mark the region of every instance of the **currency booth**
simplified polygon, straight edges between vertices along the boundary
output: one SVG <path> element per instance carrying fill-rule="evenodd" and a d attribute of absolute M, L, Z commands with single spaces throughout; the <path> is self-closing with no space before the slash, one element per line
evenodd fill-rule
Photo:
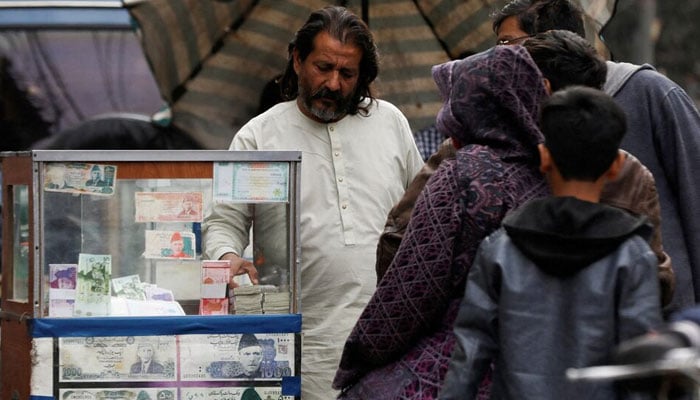
<path fill-rule="evenodd" d="M 301 152 L 292 151 L 91 151 L 39 151 L 2 153 L 2 283 L 0 335 L 1 399 L 119 400 L 243 400 L 300 399 L 301 315 L 299 300 L 299 191 Z M 251 222 L 238 227 L 249 242 L 242 256 L 254 263 L 259 272 L 259 284 L 253 286 L 246 275 L 231 277 L 228 263 L 204 259 L 202 251 L 202 221 L 215 205 L 228 208 Z"/>

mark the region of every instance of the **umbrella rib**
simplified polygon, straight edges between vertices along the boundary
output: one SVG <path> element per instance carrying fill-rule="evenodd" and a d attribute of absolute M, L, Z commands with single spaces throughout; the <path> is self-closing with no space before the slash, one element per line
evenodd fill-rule
<path fill-rule="evenodd" d="M 445 52 L 447 54 L 451 57 L 455 57 L 450 51 L 447 45 L 443 40 L 438 34 L 431 20 L 426 16 L 424 11 L 421 7 L 418 0 L 412 0 L 421 17 L 429 28 L 433 34 L 437 41 Z"/>

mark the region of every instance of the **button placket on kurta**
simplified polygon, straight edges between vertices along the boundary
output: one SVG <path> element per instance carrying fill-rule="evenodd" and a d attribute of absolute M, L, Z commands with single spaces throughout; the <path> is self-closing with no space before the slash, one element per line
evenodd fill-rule
<path fill-rule="evenodd" d="M 356 245 L 355 234 L 353 212 L 350 206 L 350 196 L 345 168 L 345 161 L 340 133 L 337 128 L 336 124 L 327 124 L 327 130 L 331 145 L 333 167 L 335 172 L 335 183 L 338 195 L 338 204 L 341 220 L 345 245 Z"/>

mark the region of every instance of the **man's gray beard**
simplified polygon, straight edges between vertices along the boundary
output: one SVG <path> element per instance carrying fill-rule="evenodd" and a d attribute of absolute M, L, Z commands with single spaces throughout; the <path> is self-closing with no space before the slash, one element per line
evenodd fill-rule
<path fill-rule="evenodd" d="M 314 107 L 311 101 L 310 96 L 308 96 L 305 90 L 299 84 L 299 95 L 302 99 L 302 107 L 311 114 L 322 121 L 326 122 L 326 123 L 339 120 L 347 114 L 346 110 L 332 110 L 328 108 L 321 109 Z"/>

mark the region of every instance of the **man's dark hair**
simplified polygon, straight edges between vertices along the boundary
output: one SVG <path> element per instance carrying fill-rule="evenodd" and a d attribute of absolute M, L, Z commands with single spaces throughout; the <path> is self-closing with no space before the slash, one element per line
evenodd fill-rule
<path fill-rule="evenodd" d="M 366 107 L 360 108 L 360 103 L 366 98 L 374 101 L 370 86 L 377 76 L 379 68 L 377 48 L 371 32 L 366 24 L 358 17 L 347 9 L 337 6 L 329 6 L 312 13 L 304 25 L 298 31 L 288 47 L 288 63 L 280 84 L 284 100 L 292 100 L 298 96 L 298 78 L 294 70 L 294 61 L 293 56 L 294 50 L 298 51 L 300 60 L 304 61 L 314 49 L 314 40 L 320 32 L 326 32 L 332 37 L 344 44 L 351 43 L 359 47 L 362 52 L 362 58 L 360 62 L 358 83 L 349 106 L 348 114 L 355 115 L 360 110 L 367 111 Z"/>
<path fill-rule="evenodd" d="M 572 85 L 579 85 L 602 89 L 606 79 L 607 67 L 605 61 L 588 41 L 575 33 L 564 30 L 553 30 L 540 33 L 528 39 L 522 44 L 527 50 L 545 78 L 549 80 L 553 92 Z"/>
<path fill-rule="evenodd" d="M 569 180 L 595 181 L 608 170 L 618 153 L 620 143 L 626 131 L 626 121 L 624 112 L 615 102 L 612 97 L 597 89 L 580 86 L 572 86 L 555 93 L 543 103 L 540 116 L 540 126 L 545 139 L 544 145 L 549 149 L 552 158 L 563 178 Z"/>
<path fill-rule="evenodd" d="M 502 8 L 491 15 L 493 22 L 492 26 L 495 33 L 497 32 L 500 26 L 506 18 L 513 16 L 518 20 L 521 29 L 529 35 L 534 35 L 538 33 L 556 29 L 561 30 L 568 30 L 574 32 L 585 38 L 585 31 L 583 19 L 583 10 L 576 4 L 569 0 L 512 0 Z"/>

